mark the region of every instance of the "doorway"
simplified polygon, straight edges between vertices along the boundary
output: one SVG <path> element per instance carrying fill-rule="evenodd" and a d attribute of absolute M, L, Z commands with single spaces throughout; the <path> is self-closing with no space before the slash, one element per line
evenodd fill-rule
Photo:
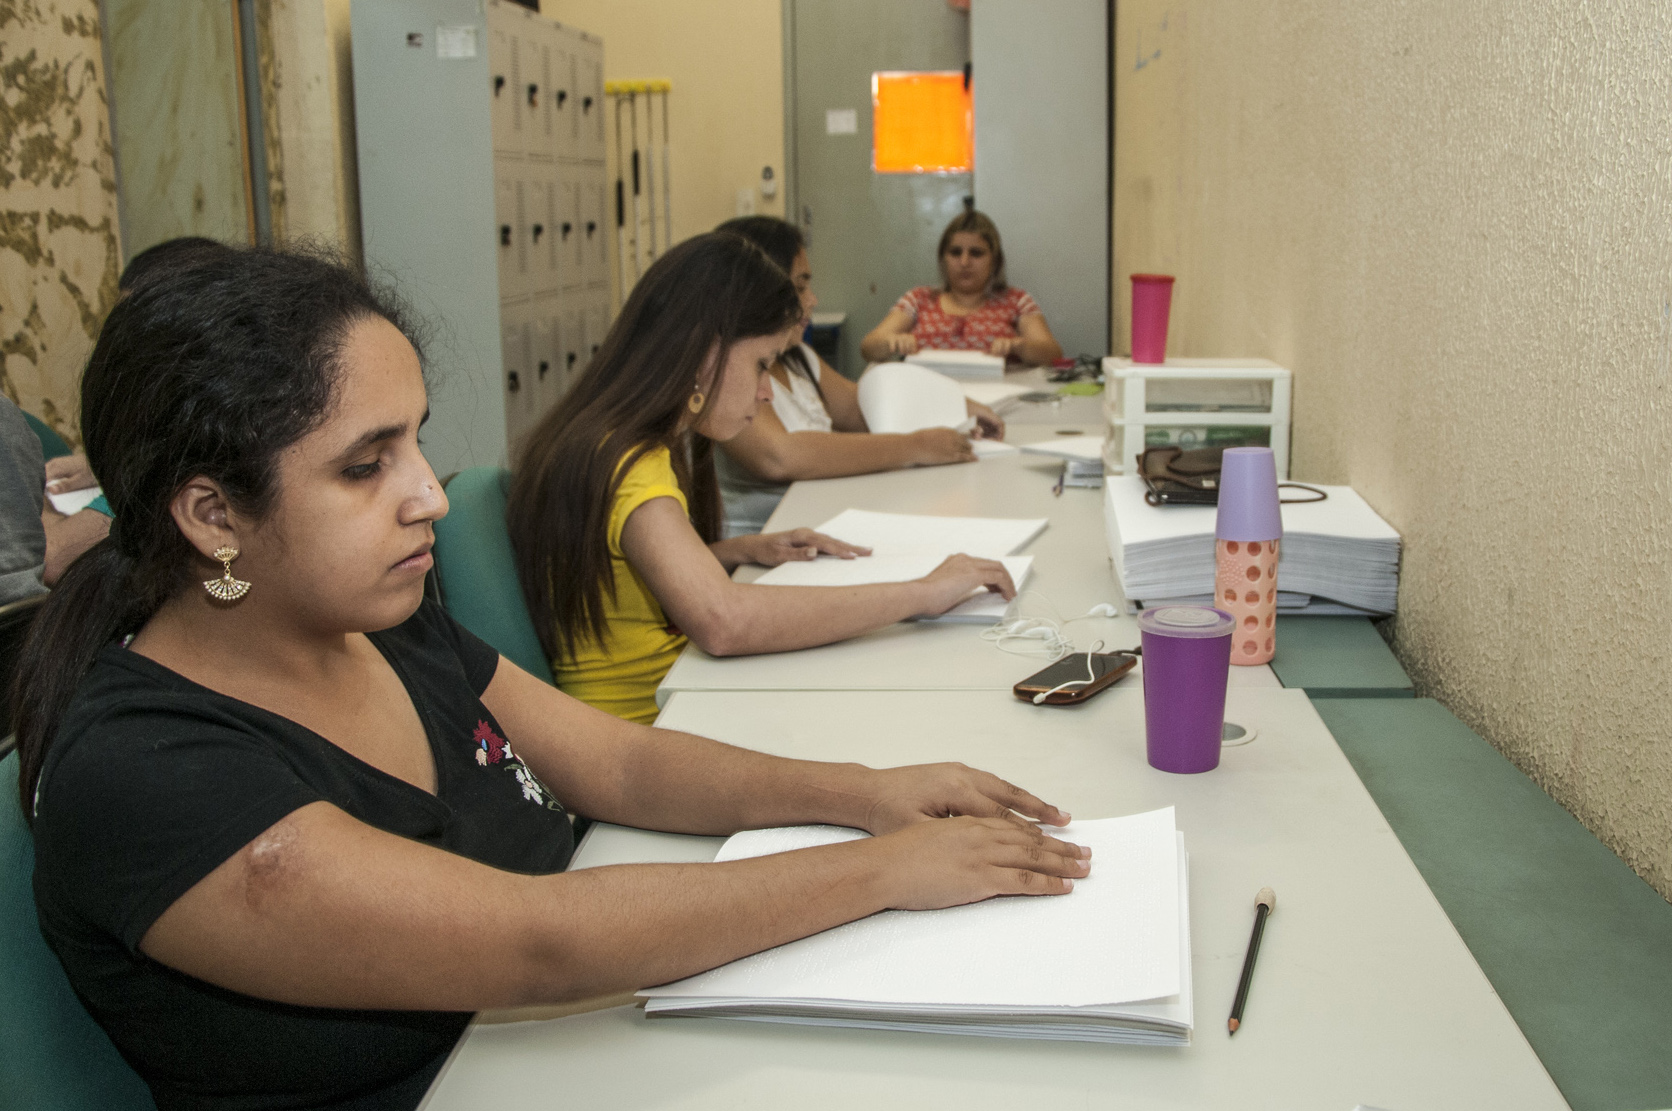
<path fill-rule="evenodd" d="M 858 340 L 879 322 L 900 296 L 914 286 L 940 283 L 935 251 L 942 229 L 963 208 L 974 184 L 970 173 L 876 173 L 872 168 L 872 74 L 893 71 L 962 71 L 970 59 L 969 15 L 944 3 L 885 0 L 784 0 L 787 157 L 790 167 L 786 212 L 806 234 L 820 312 L 845 313 L 838 358 L 832 365 L 853 379 L 864 369 Z"/>

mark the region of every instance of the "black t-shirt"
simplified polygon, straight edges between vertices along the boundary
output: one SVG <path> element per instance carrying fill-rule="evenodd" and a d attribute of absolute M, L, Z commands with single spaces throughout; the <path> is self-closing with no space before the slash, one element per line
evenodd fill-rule
<path fill-rule="evenodd" d="M 383 1109 L 415 1107 L 471 1016 L 465 1013 L 337 1010 L 277 1004 L 224 990 L 163 966 L 140 953 L 139 943 L 153 922 L 188 889 L 285 815 L 315 801 L 328 801 L 364 823 L 498 868 L 532 875 L 562 871 L 573 852 L 568 816 L 513 752 L 480 698 L 496 671 L 499 655 L 428 601 L 403 625 L 371 636 L 406 688 L 425 727 L 438 779 L 435 796 L 372 767 L 295 722 L 200 686 L 143 656 L 111 645 L 100 651 L 46 759 L 36 798 L 34 888 L 43 933 L 84 1003 L 149 1085 L 161 1110 L 245 1111 L 285 1108 Z"/>

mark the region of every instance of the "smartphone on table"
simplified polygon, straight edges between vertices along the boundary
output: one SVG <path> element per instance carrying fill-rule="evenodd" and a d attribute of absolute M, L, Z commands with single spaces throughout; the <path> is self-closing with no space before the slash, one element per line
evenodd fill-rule
<path fill-rule="evenodd" d="M 1089 653 L 1077 652 L 1064 657 L 1014 686 L 1013 691 L 1017 699 L 1032 702 L 1044 695 L 1041 705 L 1070 705 L 1083 702 L 1105 689 L 1132 670 L 1138 662 L 1138 655 L 1130 652 Z M 1071 682 L 1076 684 L 1059 690 L 1054 689 Z"/>

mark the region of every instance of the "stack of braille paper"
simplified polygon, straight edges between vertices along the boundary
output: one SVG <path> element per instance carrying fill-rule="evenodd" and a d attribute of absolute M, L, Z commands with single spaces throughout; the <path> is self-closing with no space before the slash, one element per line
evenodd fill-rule
<path fill-rule="evenodd" d="M 1278 575 L 1279 613 L 1380 615 L 1392 613 L 1396 607 L 1401 540 L 1399 535 L 1350 486 L 1317 486 L 1329 496 L 1323 501 L 1285 503 Z M 1111 476 L 1106 481 L 1105 510 L 1109 547 L 1120 586 L 1129 603 L 1139 608 L 1161 604 L 1212 604 L 1214 586 L 1216 508 L 1211 506 L 1152 506 L 1144 500 L 1145 483 L 1136 476 Z M 1308 497 L 1306 491 L 1282 490 L 1283 497 Z"/>

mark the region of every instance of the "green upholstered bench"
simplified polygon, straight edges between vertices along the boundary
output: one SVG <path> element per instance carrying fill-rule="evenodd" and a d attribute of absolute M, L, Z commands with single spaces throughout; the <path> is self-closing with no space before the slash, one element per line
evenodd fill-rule
<path fill-rule="evenodd" d="M 1414 696 L 1412 681 L 1368 618 L 1345 616 L 1279 616 L 1276 652 L 1270 665 L 1284 687 L 1305 689 L 1311 698 L 1410 698 Z"/>
<path fill-rule="evenodd" d="M 1509 761 L 1433 699 L 1314 699 L 1314 704 L 1476 959 L 1575 1111 L 1638 1111 L 1672 1105 L 1672 905 Z"/>

